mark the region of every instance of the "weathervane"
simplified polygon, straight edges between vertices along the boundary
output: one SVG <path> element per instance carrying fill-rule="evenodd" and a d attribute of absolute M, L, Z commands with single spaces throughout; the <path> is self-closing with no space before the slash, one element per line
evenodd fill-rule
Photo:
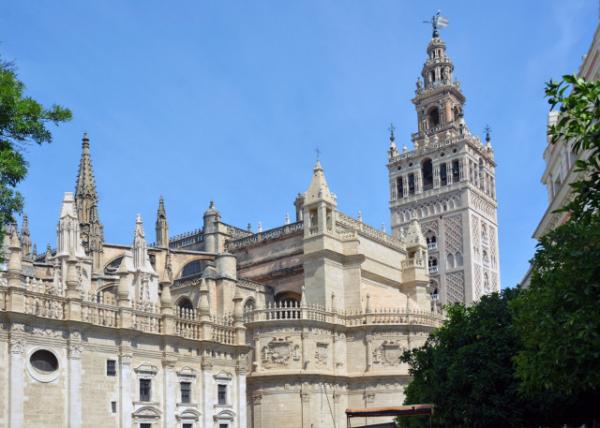
<path fill-rule="evenodd" d="M 315 150 L 316 154 L 316 158 L 318 162 L 320 160 L 320 156 L 321 152 L 319 148 L 317 147 Z"/>
<path fill-rule="evenodd" d="M 394 141 L 395 140 L 395 136 L 394 134 L 395 128 L 393 124 L 394 123 L 390 123 L 390 125 L 388 129 L 390 132 L 390 141 Z"/>
<path fill-rule="evenodd" d="M 433 29 L 433 32 L 432 37 L 435 38 L 439 37 L 439 29 L 447 27 L 449 22 L 447 18 L 443 17 L 440 10 L 438 10 L 436 14 L 432 16 L 431 20 L 425 21 L 422 22 L 424 23 L 431 24 Z"/>

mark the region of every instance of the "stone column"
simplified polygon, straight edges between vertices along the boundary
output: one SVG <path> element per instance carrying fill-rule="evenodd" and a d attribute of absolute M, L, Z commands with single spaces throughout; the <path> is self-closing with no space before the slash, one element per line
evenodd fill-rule
<path fill-rule="evenodd" d="M 246 399 L 246 370 L 243 366 L 244 362 L 241 358 L 238 360 L 238 364 L 236 368 L 237 380 L 237 402 L 238 424 L 238 428 L 247 428 Z"/>
<path fill-rule="evenodd" d="M 74 331 L 70 333 L 68 348 L 68 422 L 69 428 L 78 428 L 82 426 L 82 413 L 81 390 L 81 354 L 82 350 L 81 339 L 81 333 Z"/>
<path fill-rule="evenodd" d="M 446 169 L 447 181 L 448 185 L 451 185 L 453 182 L 452 166 L 452 162 L 446 162 Z"/>
<path fill-rule="evenodd" d="M 414 172 L 415 180 L 415 194 L 418 194 L 422 192 L 422 176 L 421 169 L 419 169 Z"/>
<path fill-rule="evenodd" d="M 201 365 L 202 381 L 202 397 L 203 401 L 202 410 L 202 414 L 203 422 L 202 427 L 210 427 L 214 424 L 211 419 L 215 403 L 214 396 L 215 398 L 212 374 L 212 363 L 207 358 L 203 356 Z"/>
<path fill-rule="evenodd" d="M 309 386 L 306 382 L 301 385 L 300 397 L 301 395 L 301 412 L 302 418 L 301 416 L 302 421 L 301 428 L 310 428 L 314 425 L 311 424 L 310 399 L 310 395 Z"/>
<path fill-rule="evenodd" d="M 163 424 L 164 428 L 176 428 L 175 411 L 176 413 L 177 381 L 175 371 L 175 367 L 176 359 L 173 357 L 166 357 L 163 361 L 163 389 L 164 393 L 163 402 L 163 412 L 164 410 Z"/>
<path fill-rule="evenodd" d="M 24 426 L 23 414 L 24 392 L 24 366 L 25 362 L 24 329 L 24 324 L 13 324 L 11 328 L 9 344 L 10 344 L 10 358 L 9 381 L 9 426 L 12 428 L 19 428 Z"/>
<path fill-rule="evenodd" d="M 372 334 L 369 333 L 365 335 L 365 347 L 367 355 L 366 356 L 366 370 L 364 371 L 370 371 L 372 367 L 372 342 L 373 338 Z"/>
<path fill-rule="evenodd" d="M 132 354 L 129 352 L 122 352 L 120 356 L 119 373 L 119 390 L 120 412 L 120 428 L 132 428 L 132 421 L 133 403 L 134 397 L 132 393 Z"/>
<path fill-rule="evenodd" d="M 262 395 L 260 394 L 256 394 L 252 397 L 253 413 L 253 427 L 261 427 L 263 426 L 262 421 L 262 406 L 261 408 Z"/>
<path fill-rule="evenodd" d="M 437 163 L 433 165 L 433 184 L 434 188 L 439 188 L 440 186 L 440 165 L 441 164 Z"/>

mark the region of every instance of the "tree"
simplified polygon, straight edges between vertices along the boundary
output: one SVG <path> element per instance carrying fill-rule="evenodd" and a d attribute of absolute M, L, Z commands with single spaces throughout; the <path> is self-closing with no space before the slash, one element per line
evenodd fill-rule
<path fill-rule="evenodd" d="M 52 134 L 47 128 L 48 122 L 58 124 L 71 119 L 71 111 L 56 104 L 47 109 L 32 98 L 24 95 L 25 86 L 17 77 L 14 67 L 11 63 L 3 62 L 0 57 L 0 245 L 4 235 L 2 226 L 14 221 L 14 214 L 22 210 L 23 202 L 22 196 L 16 189 L 17 184 L 26 177 L 28 165 L 23 155 L 23 147 L 31 143 L 42 144 L 52 142 Z"/>
<path fill-rule="evenodd" d="M 579 424 L 600 419 L 600 356 L 600 228 L 600 82 L 588 82 L 574 76 L 565 76 L 561 83 L 549 83 L 546 92 L 552 108 L 560 107 L 559 121 L 548 129 L 554 143 L 561 140 L 572 145 L 574 151 L 581 155 L 575 166 L 581 178 L 572 185 L 574 198 L 562 209 L 571 212 L 569 220 L 544 236 L 539 243 L 533 260 L 530 286 L 511 304 L 515 326 L 522 340 L 523 348 L 516 357 L 517 375 L 521 383 L 520 389 L 525 398 L 544 393 L 564 397 L 566 413 L 562 422 Z"/>
<path fill-rule="evenodd" d="M 461 305 L 450 305 L 447 310 L 448 317 L 444 324 L 430 336 L 424 346 L 404 353 L 402 360 L 410 365 L 409 372 L 413 379 L 406 389 L 406 404 L 431 403 L 435 404 L 434 425 L 442 427 L 511 427 L 532 426 L 533 407 L 518 395 L 519 384 L 514 375 L 513 358 L 521 347 L 519 337 L 513 326 L 508 304 L 520 291 L 508 288 L 500 294 L 496 293 L 482 297 L 479 303 L 467 308 Z M 399 420 L 403 426 L 427 426 L 425 420 L 408 418 Z"/>

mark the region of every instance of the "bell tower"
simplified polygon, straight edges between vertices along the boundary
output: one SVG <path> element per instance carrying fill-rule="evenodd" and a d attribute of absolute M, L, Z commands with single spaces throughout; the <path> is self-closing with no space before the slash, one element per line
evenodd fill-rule
<path fill-rule="evenodd" d="M 447 26 L 447 20 L 438 14 L 432 18 L 433 33 L 426 50 L 427 57 L 416 83 L 415 95 L 412 100 L 417 112 L 417 131 L 411 135 L 412 150 L 405 145 L 399 151 L 395 135 L 391 133 L 388 160 L 391 221 L 393 233 L 400 237 L 406 232 L 412 220 L 417 220 L 426 238 L 428 251 L 428 267 L 431 279 L 430 288 L 433 300 L 439 304 L 454 303 L 472 304 L 483 295 L 500 289 L 497 214 L 494 155 L 488 127 L 484 141 L 471 133 L 465 122 L 463 113 L 466 100 L 454 75 L 454 66 L 447 53 L 446 44 L 439 35 L 439 29 Z"/>

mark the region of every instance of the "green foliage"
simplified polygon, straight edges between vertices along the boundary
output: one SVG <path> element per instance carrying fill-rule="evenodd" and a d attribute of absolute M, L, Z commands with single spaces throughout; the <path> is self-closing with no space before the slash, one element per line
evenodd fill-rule
<path fill-rule="evenodd" d="M 596 213 L 576 221 L 568 221 L 543 237 L 540 242 L 534 259 L 530 287 L 510 304 L 514 314 L 514 323 L 523 343 L 523 348 L 516 356 L 516 373 L 521 382 L 520 388 L 525 398 L 545 394 L 566 397 L 570 403 L 566 418 L 563 422 L 582 423 L 600 415 L 597 405 L 600 401 L 600 310 L 598 306 L 600 299 L 600 218 Z"/>
<path fill-rule="evenodd" d="M 433 333 L 423 347 L 406 352 L 401 359 L 410 365 L 410 373 L 413 379 L 406 390 L 406 404 L 425 403 L 435 403 L 434 427 L 512 427 L 531 426 L 531 406 L 518 395 L 518 383 L 514 375 L 513 357 L 520 348 L 519 337 L 512 324 L 508 303 L 518 294 L 519 290 L 509 289 L 499 294 L 484 296 L 479 303 L 467 308 L 458 304 L 448 307 L 448 317 L 443 326 Z M 428 426 L 426 419 L 402 418 L 398 421 L 405 427 Z"/>
<path fill-rule="evenodd" d="M 558 108 L 559 114 L 557 123 L 548 127 L 552 143 L 564 141 L 571 145 L 572 150 L 577 153 L 587 153 L 581 159 L 576 162 L 576 171 L 581 172 L 584 176 L 572 185 L 575 195 L 575 199 L 562 209 L 571 212 L 576 219 L 600 210 L 600 82 L 596 81 L 590 82 L 574 75 L 565 75 L 560 83 L 550 81 L 546 87 L 546 95 L 552 109 Z"/>
<path fill-rule="evenodd" d="M 56 105 L 46 108 L 36 101 L 24 95 L 24 84 L 17 78 L 13 65 L 0 61 L 0 225 L 14 221 L 13 215 L 22 209 L 23 203 L 22 197 L 16 190 L 16 186 L 27 174 L 27 163 L 22 154 L 23 147 L 32 142 L 39 144 L 52 142 L 52 134 L 46 127 L 48 123 L 58 124 L 71 119 L 71 112 L 67 109 Z M 2 230 L 0 228 L 0 245 L 3 237 Z"/>
<path fill-rule="evenodd" d="M 552 109 L 559 107 L 559 121 L 548 129 L 553 143 L 566 141 L 580 157 L 575 166 L 581 178 L 571 185 L 575 197 L 561 210 L 570 212 L 569 220 L 544 236 L 540 241 L 533 261 L 530 287 L 511 303 L 515 326 L 522 340 L 523 348 L 516 356 L 516 373 L 520 381 L 520 390 L 525 398 L 541 394 L 562 397 L 562 406 L 565 412 L 561 420 L 566 423 L 579 424 L 600 418 L 600 410 L 597 405 L 600 401 L 600 312 L 598 305 L 600 298 L 600 82 L 587 82 L 575 76 L 564 76 L 561 83 L 549 82 L 546 91 Z"/>

